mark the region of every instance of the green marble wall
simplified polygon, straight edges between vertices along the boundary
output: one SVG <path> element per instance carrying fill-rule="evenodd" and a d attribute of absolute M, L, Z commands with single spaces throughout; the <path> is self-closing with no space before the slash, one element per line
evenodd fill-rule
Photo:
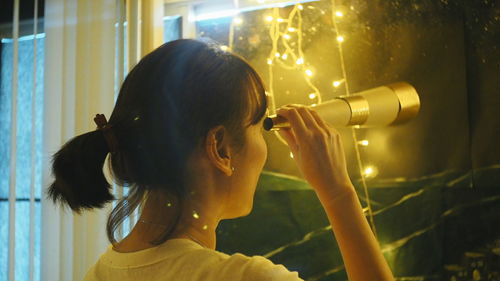
<path fill-rule="evenodd" d="M 488 274 L 499 277 L 500 267 L 500 194 L 499 189 L 500 165 L 474 171 L 474 180 L 484 184 L 481 189 L 471 187 L 471 173 L 465 174 L 450 172 L 402 182 L 395 181 L 372 182 L 369 192 L 374 213 L 374 220 L 381 247 L 395 275 L 401 280 L 447 280 L 462 273 L 466 275 L 463 280 L 471 280 L 474 266 L 468 262 L 471 254 L 479 254 L 484 265 L 489 264 L 482 272 L 484 279 Z M 222 222 L 218 230 L 218 250 L 228 253 L 240 252 L 249 255 L 262 255 L 295 271 L 305 280 L 347 280 L 339 250 L 325 214 L 314 192 L 305 182 L 292 177 L 268 172 L 263 172 L 256 192 L 253 212 L 247 217 Z M 364 192 L 358 190 L 361 199 Z M 365 207 L 366 201 L 360 200 Z"/>

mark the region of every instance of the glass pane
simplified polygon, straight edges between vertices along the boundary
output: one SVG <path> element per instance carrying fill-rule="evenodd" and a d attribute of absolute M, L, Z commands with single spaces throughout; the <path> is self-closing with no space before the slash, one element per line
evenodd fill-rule
<path fill-rule="evenodd" d="M 9 219 L 9 202 L 3 199 L 0 199 L 0 219 L 3 223 L 0 224 L 0 280 L 8 280 L 8 257 L 9 239 L 8 241 L 9 225 L 8 223 Z"/>
<path fill-rule="evenodd" d="M 12 46 L 8 43 L 1 43 L 1 54 L 0 91 L 0 198 L 8 198 L 9 190 L 10 166 L 10 147 L 11 125 L 11 107 L 12 99 L 11 95 L 12 71 Z"/>
<path fill-rule="evenodd" d="M 167 42 L 182 38 L 182 17 L 180 16 L 175 16 L 170 17 L 166 17 L 164 20 L 164 42 Z"/>

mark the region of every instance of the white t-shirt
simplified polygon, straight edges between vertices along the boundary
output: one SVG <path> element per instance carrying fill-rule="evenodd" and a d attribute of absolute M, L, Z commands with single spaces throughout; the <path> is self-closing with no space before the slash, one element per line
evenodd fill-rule
<path fill-rule="evenodd" d="M 111 244 L 107 250 L 89 270 L 83 281 L 137 281 L 141 280 L 148 281 L 279 281 L 303 281 L 296 271 L 290 272 L 282 264 L 275 264 L 263 256 L 248 256 L 238 253 L 231 255 L 205 248 L 191 240 L 182 238 L 169 239 L 161 245 L 136 252 L 122 253 L 114 251 Z"/>

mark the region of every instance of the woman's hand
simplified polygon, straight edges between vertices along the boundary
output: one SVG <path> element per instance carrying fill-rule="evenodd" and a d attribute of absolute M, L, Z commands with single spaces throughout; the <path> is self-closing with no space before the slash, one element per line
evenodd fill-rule
<path fill-rule="evenodd" d="M 344 150 L 340 135 L 336 129 L 327 125 L 325 121 L 313 110 L 301 105 L 287 105 L 277 110 L 277 114 L 287 119 L 290 124 L 290 128 L 280 129 L 279 133 L 285 140 L 289 146 L 293 154 L 295 160 L 304 177 L 319 195 L 323 195 L 333 198 L 353 189 L 347 170 Z"/>

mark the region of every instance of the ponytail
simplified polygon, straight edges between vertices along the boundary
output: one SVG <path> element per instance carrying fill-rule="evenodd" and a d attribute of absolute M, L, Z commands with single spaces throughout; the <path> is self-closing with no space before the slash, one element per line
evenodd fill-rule
<path fill-rule="evenodd" d="M 55 204 L 58 200 L 61 204 L 66 203 L 74 211 L 78 213 L 83 209 L 100 208 L 105 204 L 114 199 L 110 192 L 110 186 L 105 177 L 102 170 L 109 149 L 102 130 L 96 130 L 75 137 L 63 145 L 61 149 L 54 154 L 52 158 L 52 173 L 56 180 L 48 187 L 47 195 Z"/>

